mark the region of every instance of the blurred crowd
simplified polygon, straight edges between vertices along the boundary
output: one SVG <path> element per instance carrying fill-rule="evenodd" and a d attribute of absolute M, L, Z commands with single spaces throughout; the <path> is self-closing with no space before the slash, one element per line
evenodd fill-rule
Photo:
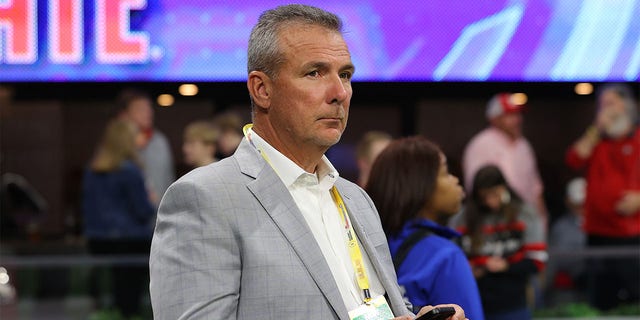
<path fill-rule="evenodd" d="M 376 132 L 365 133 L 357 152 L 361 186 L 365 187 L 377 207 L 386 232 L 400 284 L 415 307 L 451 302 L 461 305 L 471 319 L 532 319 L 532 309 L 545 303 L 545 298 L 566 302 L 585 300 L 594 308 L 604 311 L 624 305 L 638 305 L 640 301 L 640 174 L 640 130 L 637 105 L 629 87 L 621 84 L 609 84 L 601 87 L 597 95 L 597 110 L 593 122 L 566 152 L 566 165 L 576 173 L 566 187 L 566 211 L 551 223 L 544 199 L 544 186 L 537 166 L 535 151 L 523 135 L 522 126 L 526 106 L 516 103 L 510 93 L 498 93 L 488 101 L 485 114 L 488 126 L 471 138 L 464 151 L 462 161 L 465 201 L 457 178 L 448 173 L 446 155 L 426 138 L 420 136 L 391 140 L 389 136 Z M 626 247 L 637 254 L 615 257 L 570 255 L 588 249 L 609 251 Z M 407 255 L 417 264 L 402 264 Z M 549 249 L 558 254 L 555 259 L 549 259 Z M 563 298 L 563 292 L 573 292 L 573 297 Z"/>
<path fill-rule="evenodd" d="M 511 93 L 498 93 L 488 101 L 485 112 L 487 127 L 470 138 L 462 156 L 462 178 L 451 175 L 446 154 L 428 137 L 417 136 L 394 139 L 390 134 L 380 131 L 366 132 L 355 149 L 359 177 L 357 183 L 368 192 L 377 208 L 386 232 L 400 284 L 415 307 L 448 303 L 461 304 L 470 319 L 530 319 L 532 308 L 541 303 L 543 296 L 556 296 L 564 290 L 586 292 L 585 298 L 592 306 L 604 310 L 640 301 L 640 260 L 638 256 L 612 259 L 582 257 L 551 260 L 547 251 L 570 252 L 587 248 L 640 247 L 640 131 L 637 105 L 629 88 L 621 84 L 603 85 L 597 96 L 597 112 L 592 123 L 573 145 L 567 146 L 566 165 L 576 172 L 566 187 L 566 212 L 550 214 L 544 200 L 544 185 L 537 165 L 535 151 L 521 131 L 527 107 L 513 101 Z M 221 113 L 214 118 L 196 120 L 183 129 L 182 159 L 174 159 L 167 138 L 154 124 L 154 104 L 148 93 L 128 88 L 118 96 L 114 113 L 85 169 L 82 184 L 83 233 L 91 254 L 148 254 L 157 208 L 164 193 L 176 179 L 175 163 L 180 162 L 192 169 L 209 165 L 233 154 L 243 137 L 241 116 L 231 112 Z M 113 268 L 113 304 L 126 316 L 139 313 L 141 295 L 148 283 L 148 269 L 143 267 L 117 266 Z M 402 263 L 409 255 L 413 264 Z"/>
<path fill-rule="evenodd" d="M 148 255 L 155 222 L 155 214 L 163 194 L 175 180 L 174 161 L 167 137 L 154 126 L 153 100 L 147 93 L 134 89 L 125 89 L 118 97 L 116 114 L 108 123 L 94 156 L 85 170 L 82 193 L 82 207 L 84 226 L 84 234 L 88 242 L 88 250 L 93 254 L 141 254 Z M 195 120 L 184 128 L 182 150 L 184 164 L 191 169 L 210 164 L 233 153 L 243 137 L 241 130 L 242 122 L 238 114 L 224 113 L 213 119 Z M 148 269 L 144 266 L 113 267 L 113 297 L 110 301 L 126 317 L 140 313 L 141 294 L 148 285 Z"/>

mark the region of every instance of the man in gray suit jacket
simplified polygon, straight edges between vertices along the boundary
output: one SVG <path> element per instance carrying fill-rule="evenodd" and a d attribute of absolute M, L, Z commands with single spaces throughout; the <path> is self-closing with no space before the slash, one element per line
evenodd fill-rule
<path fill-rule="evenodd" d="M 355 319 L 354 310 L 371 309 L 369 297 L 386 302 L 392 314 L 405 320 L 413 317 L 399 290 L 384 232 L 374 205 L 361 188 L 341 178 L 324 155 L 325 151 L 339 140 L 346 126 L 351 95 L 351 77 L 354 71 L 348 50 L 341 33 L 341 22 L 336 16 L 317 8 L 300 5 L 288 5 L 264 12 L 252 32 L 249 42 L 248 81 L 254 125 L 246 130 L 246 136 L 233 156 L 208 166 L 199 168 L 182 177 L 169 188 L 161 202 L 150 257 L 151 299 L 155 319 Z M 464 320 L 464 312 L 456 306 L 456 314 L 450 319 Z M 432 308 L 424 307 L 421 314 Z"/>

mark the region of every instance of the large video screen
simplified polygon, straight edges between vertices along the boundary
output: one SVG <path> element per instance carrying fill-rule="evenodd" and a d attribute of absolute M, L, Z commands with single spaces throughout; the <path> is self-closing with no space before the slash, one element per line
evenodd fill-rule
<path fill-rule="evenodd" d="M 344 20 L 345 38 L 350 48 L 356 69 L 355 81 L 638 81 L 640 72 L 640 0 L 428 0 L 424 1 L 350 0 L 304 1 L 336 13 Z M 0 82 L 19 81 L 240 81 L 246 80 L 246 50 L 248 37 L 261 12 L 286 2 L 273 0 L 214 1 L 204 0 L 0 0 Z"/>

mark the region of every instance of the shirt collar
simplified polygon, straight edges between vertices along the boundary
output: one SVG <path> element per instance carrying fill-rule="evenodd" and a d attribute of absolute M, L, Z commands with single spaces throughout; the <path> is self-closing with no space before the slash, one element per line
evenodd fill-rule
<path fill-rule="evenodd" d="M 319 184 L 322 189 L 331 189 L 339 176 L 338 172 L 325 155 L 323 155 L 314 175 L 307 172 L 272 146 L 254 131 L 250 128 L 247 132 L 247 138 L 256 149 L 260 152 L 264 152 L 273 168 L 286 186 L 288 188 L 298 181 L 306 185 L 310 183 L 310 177 L 315 177 L 313 184 Z"/>

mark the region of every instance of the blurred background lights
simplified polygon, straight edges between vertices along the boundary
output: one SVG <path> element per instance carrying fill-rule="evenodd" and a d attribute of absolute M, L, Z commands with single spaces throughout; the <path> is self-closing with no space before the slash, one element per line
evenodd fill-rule
<path fill-rule="evenodd" d="M 2 284 L 3 285 L 8 283 L 10 279 L 6 269 L 2 267 L 0 267 L 0 284 Z"/>
<path fill-rule="evenodd" d="M 198 87 L 194 84 L 183 84 L 179 86 L 179 93 L 184 96 L 195 96 L 198 92 Z"/>
<path fill-rule="evenodd" d="M 158 105 L 162 106 L 163 107 L 168 107 L 173 105 L 175 100 L 173 96 L 169 94 L 162 94 L 158 96 L 157 101 Z"/>
<path fill-rule="evenodd" d="M 577 83 L 575 87 L 575 93 L 579 95 L 590 95 L 592 92 L 593 94 L 593 85 L 590 83 Z"/>
<path fill-rule="evenodd" d="M 527 95 L 523 93 L 513 93 L 510 98 L 512 103 L 516 105 L 523 105 L 527 103 L 528 99 Z"/>

